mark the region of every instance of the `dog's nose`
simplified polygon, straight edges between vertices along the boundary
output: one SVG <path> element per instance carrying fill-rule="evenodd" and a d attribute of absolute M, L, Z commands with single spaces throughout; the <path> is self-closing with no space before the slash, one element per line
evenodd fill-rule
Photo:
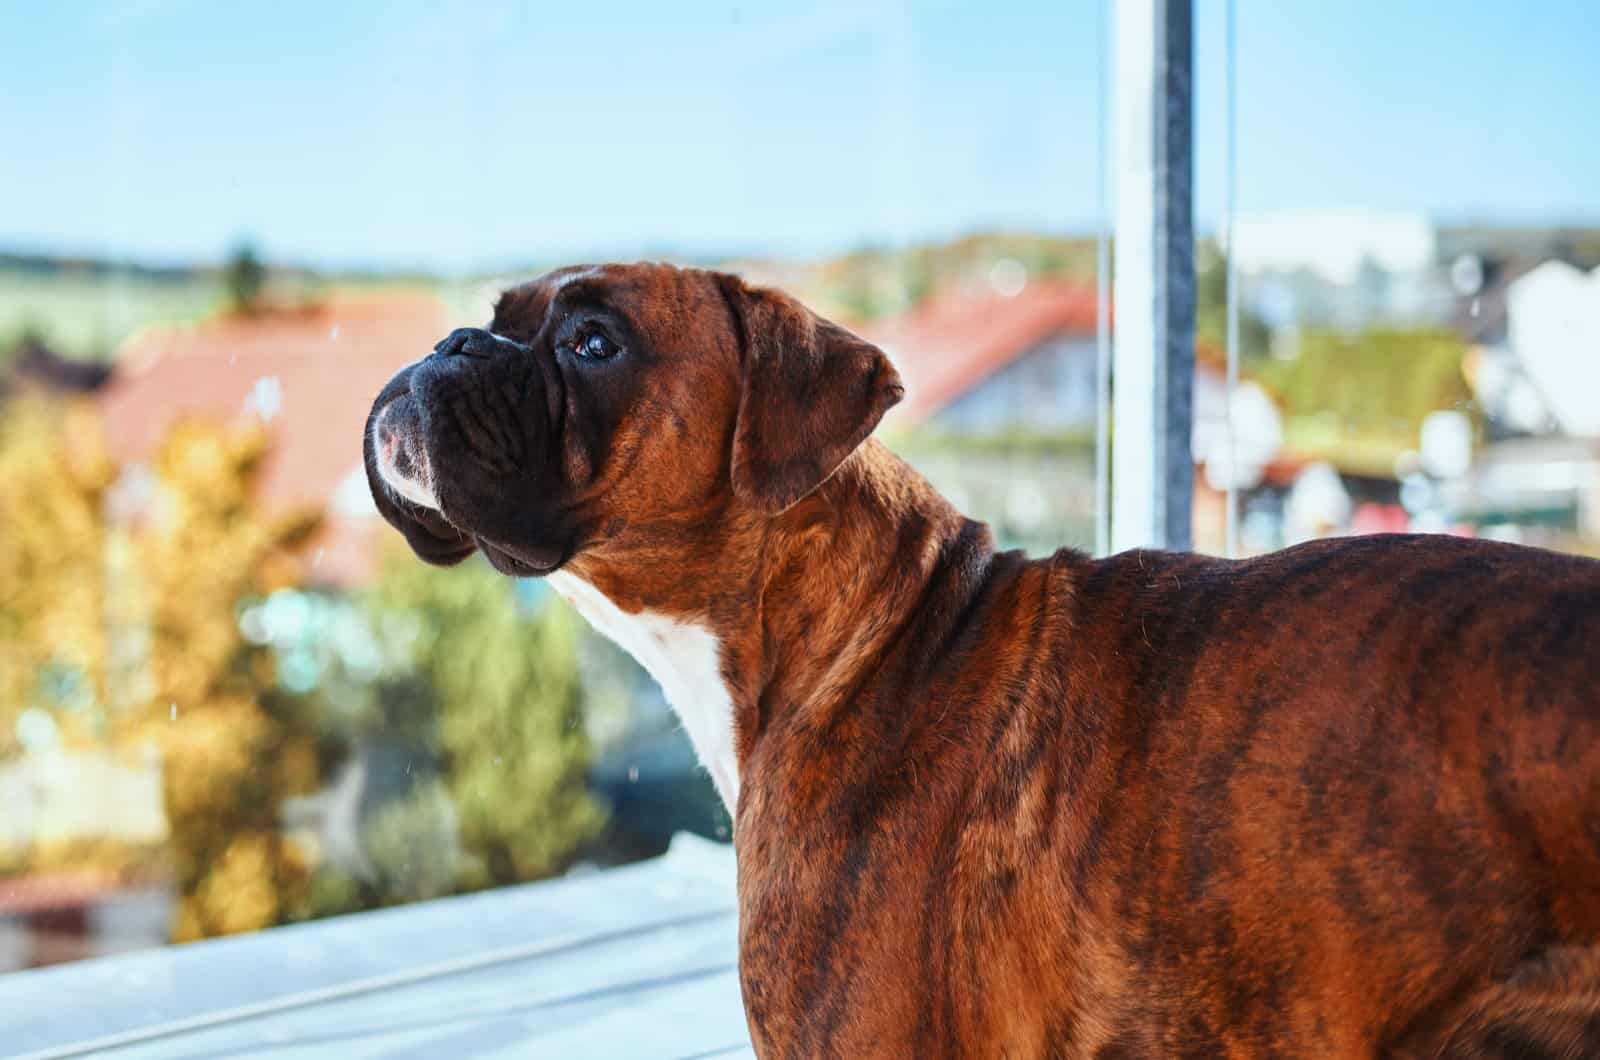
<path fill-rule="evenodd" d="M 434 353 L 442 357 L 459 356 L 486 358 L 522 348 L 518 344 L 480 328 L 457 328 L 435 346 Z"/>

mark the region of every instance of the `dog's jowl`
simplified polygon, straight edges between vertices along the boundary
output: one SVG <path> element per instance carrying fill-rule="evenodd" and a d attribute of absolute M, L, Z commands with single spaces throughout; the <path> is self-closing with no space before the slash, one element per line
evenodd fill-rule
<path fill-rule="evenodd" d="M 714 272 L 635 264 L 562 270 L 505 293 L 485 329 L 461 329 L 396 376 L 378 397 L 364 442 L 376 504 L 425 561 L 451 564 L 478 550 L 506 574 L 545 577 L 658 678 L 735 817 L 744 1002 L 757 1052 L 773 1056 L 1600 1056 L 1600 563 L 1526 548 L 1446 538 L 1391 536 L 1320 542 L 1244 562 L 1144 551 L 1097 560 L 1067 549 L 1045 559 L 995 551 L 989 536 L 868 435 L 903 390 L 883 352 L 778 294 Z"/>

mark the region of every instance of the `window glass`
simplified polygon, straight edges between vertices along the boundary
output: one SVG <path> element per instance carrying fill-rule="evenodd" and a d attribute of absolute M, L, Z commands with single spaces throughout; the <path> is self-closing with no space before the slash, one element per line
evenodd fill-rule
<path fill-rule="evenodd" d="M 1243 382 L 1234 398 L 1231 437 L 1222 428 L 1219 380 L 1226 332 L 1227 3 L 1201 0 L 1197 8 L 1197 181 L 1200 374 L 1197 380 L 1197 456 L 1206 464 L 1196 499 L 1197 540 L 1219 551 L 1229 481 L 1240 489 L 1240 548 L 1253 553 L 1317 536 L 1404 530 L 1472 534 L 1593 553 L 1600 547 L 1600 355 L 1600 200 L 1589 177 L 1597 161 L 1588 104 L 1600 82 L 1589 55 L 1595 38 L 1584 4 L 1553 2 L 1529 19 L 1490 3 L 1441 7 L 1360 2 L 1316 9 L 1242 1 L 1236 7 L 1237 175 L 1233 257 L 1239 280 L 1238 348 Z"/>
<path fill-rule="evenodd" d="M 501 289 L 566 263 L 649 258 L 726 269 L 786 290 L 886 349 L 909 385 L 878 435 L 1008 548 L 1096 544 L 1100 252 L 1113 186 L 1104 189 L 1103 10 L 1071 4 L 276 5 L 269 11 L 187 3 L 33 5 L 0 14 L 0 37 L 23 42 L 0 67 L 0 162 L 0 807 L 0 971 L 263 928 L 619 864 L 658 853 L 679 830 L 727 841 L 729 817 L 654 682 L 537 579 L 507 579 L 479 558 L 449 570 L 422 565 L 376 513 L 361 465 L 361 426 L 383 382 L 456 327 L 484 325 Z M 1535 17 L 1506 5 L 1292 5 L 1196 0 L 1196 547 L 1251 555 L 1316 536 L 1400 529 L 1475 534 L 1600 554 L 1600 212 L 1589 102 L 1600 96 L 1590 12 L 1575 0 L 1550 0 Z"/>
<path fill-rule="evenodd" d="M 361 464 L 362 423 L 383 382 L 457 326 L 483 326 L 500 289 L 566 263 L 647 258 L 726 268 L 785 289 L 888 349 L 911 388 L 880 433 L 1008 547 L 1093 542 L 1100 12 L 1092 5 L 334 5 L 287 2 L 266 10 L 195 4 L 28 5 L 0 16 L 12 42 L 0 86 L 19 105 L 0 111 L 0 386 L 0 876 L 0 971 L 259 928 L 560 874 L 658 853 L 676 830 L 726 840 L 730 822 L 654 683 L 536 580 L 507 580 L 479 558 L 448 571 L 422 565 L 376 515 Z"/>

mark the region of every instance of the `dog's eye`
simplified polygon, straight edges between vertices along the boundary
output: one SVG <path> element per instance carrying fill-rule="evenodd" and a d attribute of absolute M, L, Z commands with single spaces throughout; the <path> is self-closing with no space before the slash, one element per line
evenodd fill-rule
<path fill-rule="evenodd" d="M 620 347 L 604 335 L 598 332 L 593 332 L 580 337 L 573 350 L 578 356 L 596 360 L 609 358 L 620 352 Z"/>

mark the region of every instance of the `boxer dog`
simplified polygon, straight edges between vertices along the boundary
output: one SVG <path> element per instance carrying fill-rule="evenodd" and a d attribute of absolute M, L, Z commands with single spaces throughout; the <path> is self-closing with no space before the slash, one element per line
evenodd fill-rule
<path fill-rule="evenodd" d="M 868 434 L 904 391 L 884 353 L 785 296 L 719 273 L 648 264 L 563 269 L 503 294 L 486 329 L 458 329 L 378 394 L 364 442 L 375 503 L 424 560 L 447 565 L 480 551 L 506 575 L 544 577 L 659 680 L 735 819 L 743 999 L 756 1052 L 765 1057 L 1600 1056 L 1600 563 L 1527 548 L 1441 537 L 1392 536 L 1320 541 L 1244 562 L 1142 550 L 1098 560 L 1069 549 L 1038 560 L 1006 551 Z"/>

